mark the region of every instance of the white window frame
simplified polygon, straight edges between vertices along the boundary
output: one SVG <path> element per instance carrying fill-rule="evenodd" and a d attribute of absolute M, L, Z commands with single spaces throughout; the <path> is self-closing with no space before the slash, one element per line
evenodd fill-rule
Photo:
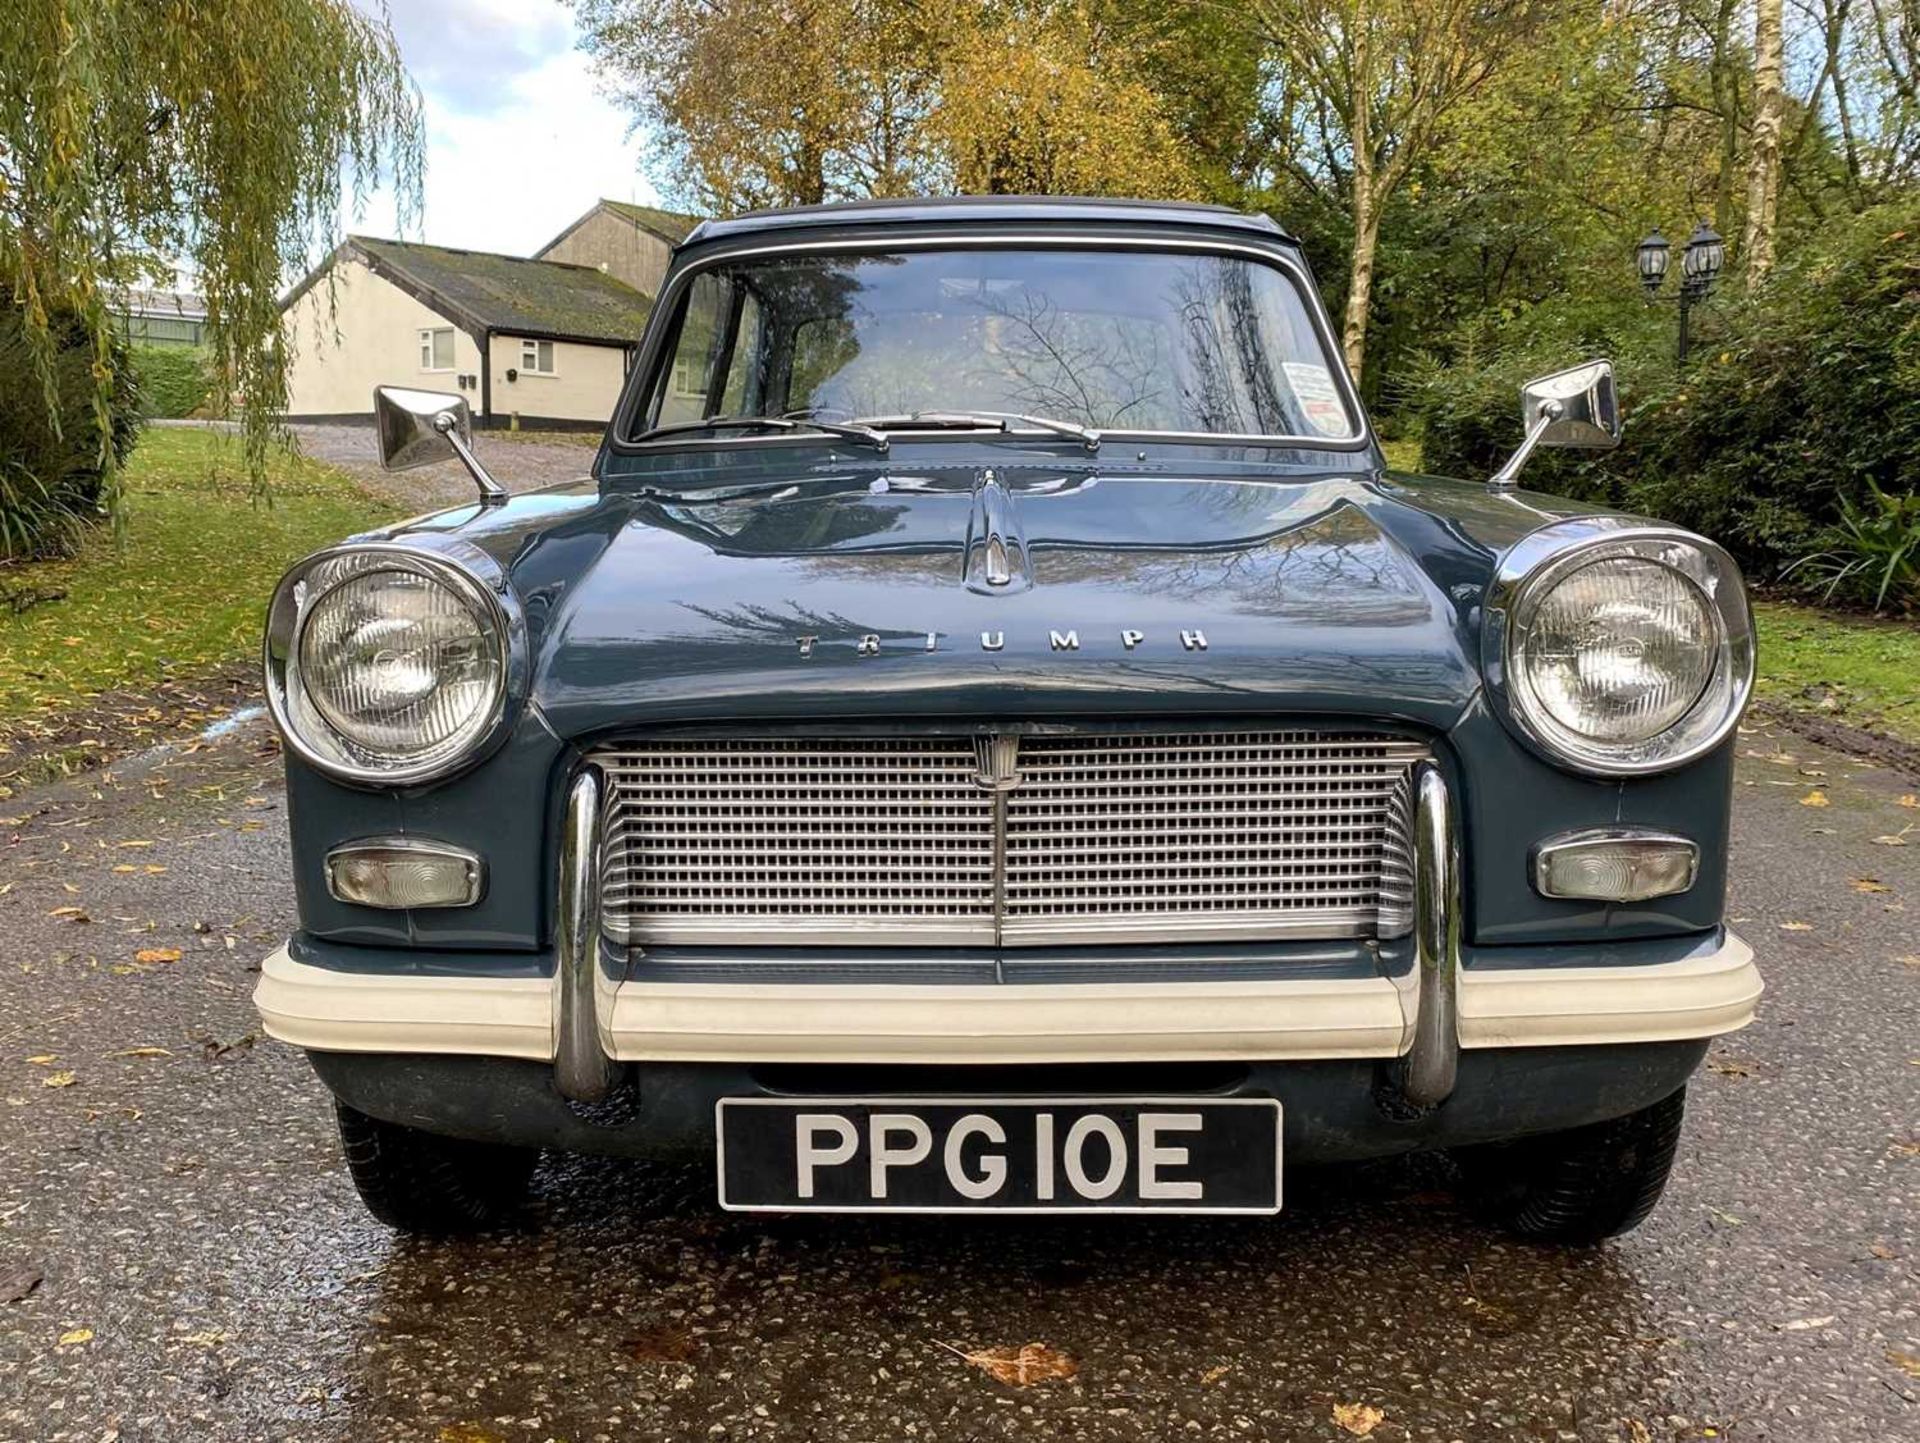
<path fill-rule="evenodd" d="M 455 350 L 454 327 L 420 328 L 418 333 L 420 348 L 420 371 L 427 373 L 449 373 L 457 368 L 457 357 Z M 436 366 L 432 363 L 435 338 L 444 333 L 449 339 L 449 363 L 444 366 Z"/>
<path fill-rule="evenodd" d="M 557 342 L 533 338 L 521 338 L 521 363 L 518 369 L 522 375 L 549 376 L 557 375 Z M 543 370 L 539 364 L 539 353 L 542 346 L 547 347 L 549 365 Z"/>

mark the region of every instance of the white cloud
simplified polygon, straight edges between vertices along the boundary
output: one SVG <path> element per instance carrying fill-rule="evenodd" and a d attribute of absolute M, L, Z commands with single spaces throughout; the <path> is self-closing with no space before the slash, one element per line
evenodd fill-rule
<path fill-rule="evenodd" d="M 518 0 L 397 0 L 391 16 L 402 54 L 425 98 L 427 154 L 422 225 L 406 238 L 474 249 L 526 254 L 543 244 L 602 197 L 655 203 L 656 191 L 638 171 L 644 139 L 627 135 L 628 117 L 601 97 L 587 58 L 575 48 L 576 34 L 570 10 Z M 359 216 L 343 204 L 342 230 L 388 236 L 399 234 L 391 191 L 382 190 Z"/>

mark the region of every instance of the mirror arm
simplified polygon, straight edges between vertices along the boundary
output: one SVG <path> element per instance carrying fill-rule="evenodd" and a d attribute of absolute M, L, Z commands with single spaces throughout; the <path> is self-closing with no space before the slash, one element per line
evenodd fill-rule
<path fill-rule="evenodd" d="M 481 494 L 480 504 L 484 507 L 498 506 L 506 503 L 510 494 L 491 475 L 468 444 L 461 438 L 457 419 L 452 411 L 443 411 L 433 417 L 433 428 L 446 439 L 477 485 Z"/>
<path fill-rule="evenodd" d="M 1548 427 L 1564 413 L 1564 405 L 1558 401 L 1547 401 L 1542 403 L 1520 446 L 1509 459 L 1487 482 L 1489 489 L 1498 490 L 1512 489 L 1516 484 L 1518 475 L 1531 455 L 1538 446 Z"/>

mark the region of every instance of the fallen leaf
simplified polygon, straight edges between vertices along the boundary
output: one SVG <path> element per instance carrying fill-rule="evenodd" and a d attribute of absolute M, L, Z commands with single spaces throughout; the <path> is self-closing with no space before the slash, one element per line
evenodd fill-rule
<path fill-rule="evenodd" d="M 75 1072 L 68 1070 L 62 1070 L 50 1074 L 43 1079 L 43 1086 L 50 1088 L 64 1088 L 74 1085 L 77 1079 Z"/>
<path fill-rule="evenodd" d="M 1807 807 L 1824 808 L 1830 805 L 1829 800 L 1821 790 L 1815 789 L 1800 799 L 1800 804 Z"/>
<path fill-rule="evenodd" d="M 69 1330 L 61 1334 L 58 1340 L 57 1346 L 62 1347 L 81 1345 L 91 1342 L 95 1335 L 92 1329 L 83 1327 Z"/>
<path fill-rule="evenodd" d="M 1709 1060 L 1708 1065 L 1711 1071 L 1723 1076 L 1742 1079 L 1749 1078 L 1755 1075 L 1754 1064 L 1737 1058 L 1716 1058 Z"/>
<path fill-rule="evenodd" d="M 1744 1226 L 1744 1220 L 1737 1216 L 1709 1206 L 1707 1209 L 1714 1218 L 1725 1225 L 1736 1227 Z"/>
<path fill-rule="evenodd" d="M 1837 1315 L 1826 1315 L 1824 1316 L 1798 1319 L 1779 1325 L 1779 1331 L 1807 1331 L 1823 1328 L 1837 1321 Z"/>
<path fill-rule="evenodd" d="M 44 1279 L 44 1274 L 40 1269 L 30 1264 L 23 1264 L 0 1273 L 0 1304 L 7 1304 L 24 1300 L 33 1292 Z"/>
<path fill-rule="evenodd" d="M 1860 878 L 1851 880 L 1850 885 L 1855 892 L 1863 894 L 1886 893 L 1893 891 L 1891 887 L 1873 878 Z"/>
<path fill-rule="evenodd" d="M 1384 1411 L 1363 1403 L 1335 1403 L 1332 1410 L 1333 1421 L 1352 1436 L 1368 1437 L 1385 1418 Z"/>
<path fill-rule="evenodd" d="M 108 1055 L 115 1057 L 132 1058 L 156 1058 L 173 1056 L 170 1050 L 155 1046 L 140 1046 L 119 1051 Z"/>
<path fill-rule="evenodd" d="M 1908 829 L 1903 829 L 1901 833 L 1880 835 L 1871 839 L 1874 844 L 1897 847 L 1903 847 L 1908 845 L 1907 833 Z"/>
<path fill-rule="evenodd" d="M 1893 1363 L 1909 1376 L 1920 1380 L 1920 1356 L 1900 1350 L 1888 1350 L 1886 1354 L 1887 1360 Z"/>
<path fill-rule="evenodd" d="M 83 924 L 91 921 L 88 914 L 81 908 L 77 906 L 63 906 L 47 912 L 47 916 L 65 918 L 76 924 Z"/>
<path fill-rule="evenodd" d="M 229 1335 L 222 1330 L 208 1330 L 182 1335 L 176 1340 L 188 1345 L 211 1348 L 225 1342 Z"/>
<path fill-rule="evenodd" d="M 1920 795 L 1912 794 L 1904 794 L 1896 799 L 1896 804 L 1904 808 L 1913 809 L 1920 808 Z"/>
<path fill-rule="evenodd" d="M 25 1060 L 31 1064 L 44 1066 L 49 1065 L 57 1060 L 57 1054 L 42 1054 L 29 1057 Z M 1916 965 L 1920 965 L 1920 959 L 1915 959 Z"/>
<path fill-rule="evenodd" d="M 1208 1369 L 1201 1375 L 1200 1382 L 1204 1385 L 1211 1385 L 1233 1370 L 1231 1364 L 1222 1364 Z"/>
<path fill-rule="evenodd" d="M 1072 1379 L 1078 1372 L 1078 1363 L 1070 1356 L 1039 1342 L 1032 1342 L 1016 1347 L 999 1347 L 967 1352 L 948 1344 L 940 1344 L 963 1360 L 987 1373 L 997 1381 L 1009 1386 L 1024 1387 L 1047 1381 Z"/>
<path fill-rule="evenodd" d="M 1788 921 L 1780 924 L 1780 929 L 1793 932 L 1801 932 L 1813 930 L 1812 924 L 1801 921 Z"/>
<path fill-rule="evenodd" d="M 1652 1436 L 1646 1425 L 1638 1419 L 1622 1419 L 1628 1430 L 1628 1443 L 1652 1443 Z"/>
<path fill-rule="evenodd" d="M 1906 967 L 1920 969 L 1920 954 L 1908 954 L 1895 959 Z"/>
<path fill-rule="evenodd" d="M 437 1436 L 437 1443 L 505 1443 L 503 1436 L 478 1424 L 457 1424 L 442 1427 Z"/>
<path fill-rule="evenodd" d="M 1877 1242 L 1870 1246 L 1869 1250 L 1872 1256 L 1878 1259 L 1890 1261 L 1898 1257 L 1893 1249 L 1883 1243 Z"/>
<path fill-rule="evenodd" d="M 180 948 L 151 948 L 138 950 L 135 954 L 135 961 L 144 964 L 167 964 L 180 962 L 183 954 Z"/>
<path fill-rule="evenodd" d="M 1911 1157 L 1920 1157 L 1920 1139 L 1910 1139 L 1900 1140 L 1896 1139 L 1891 1146 L 1893 1151 L 1899 1155 Z"/>
<path fill-rule="evenodd" d="M 697 1350 L 694 1340 L 682 1330 L 670 1327 L 651 1329 L 627 1339 L 623 1346 L 628 1355 L 636 1361 L 682 1363 L 689 1362 Z"/>

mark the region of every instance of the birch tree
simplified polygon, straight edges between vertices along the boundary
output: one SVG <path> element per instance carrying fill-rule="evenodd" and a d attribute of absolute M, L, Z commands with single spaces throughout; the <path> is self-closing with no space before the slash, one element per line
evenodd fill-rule
<path fill-rule="evenodd" d="M 1324 154 L 1346 194 L 1353 233 L 1341 339 L 1347 362 L 1357 378 L 1362 371 L 1381 222 L 1388 203 L 1420 157 L 1441 141 L 1457 113 L 1495 76 L 1544 11 L 1547 0 L 1250 0 L 1243 11 L 1267 39 L 1289 104 L 1305 108 L 1308 124 L 1323 132 Z M 1283 157 L 1279 168 L 1298 164 L 1298 157 Z"/>
<path fill-rule="evenodd" d="M 1742 250 L 1747 288 L 1754 289 L 1760 284 L 1773 264 L 1781 164 L 1781 139 L 1785 101 L 1783 85 L 1782 0 L 1755 0 L 1754 91 L 1755 113 L 1751 132 L 1746 219 Z"/>

